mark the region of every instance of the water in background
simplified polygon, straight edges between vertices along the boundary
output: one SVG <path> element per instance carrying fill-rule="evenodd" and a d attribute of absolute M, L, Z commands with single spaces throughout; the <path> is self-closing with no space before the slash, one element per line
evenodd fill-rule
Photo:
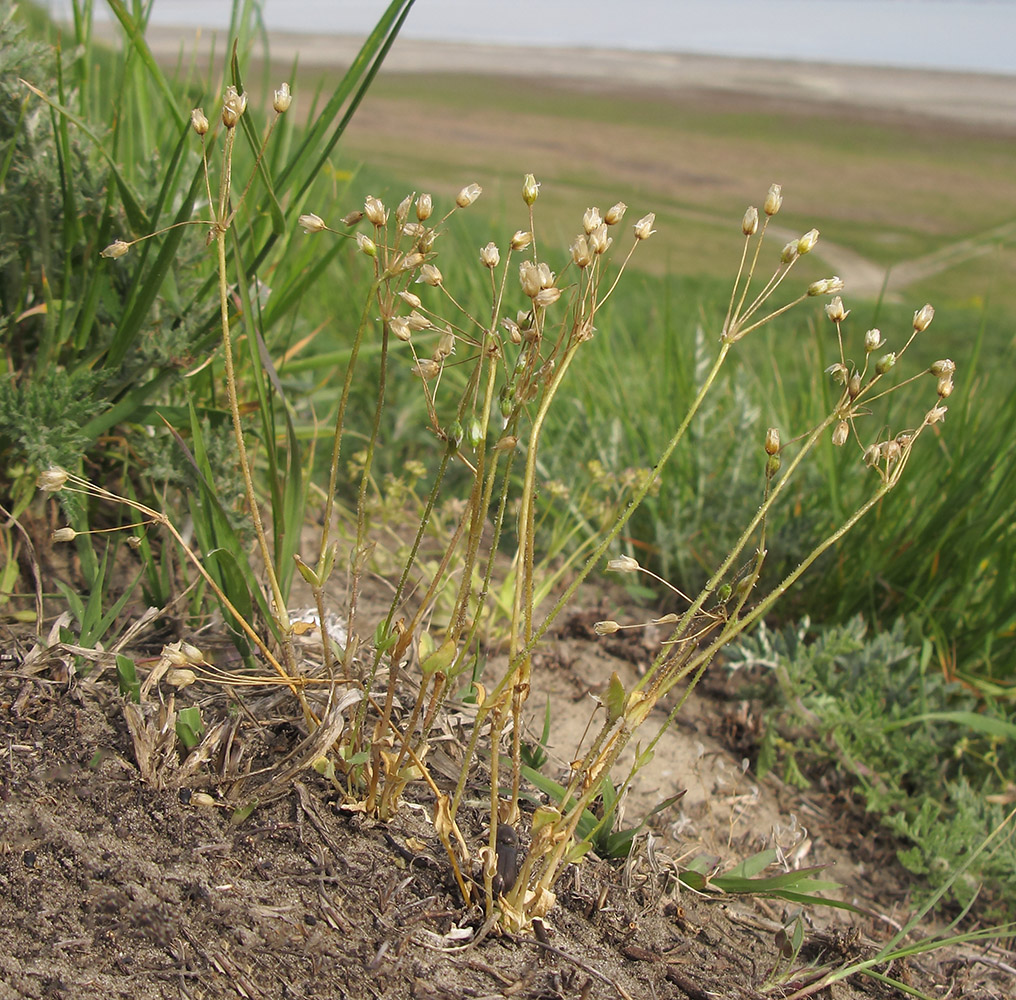
<path fill-rule="evenodd" d="M 416 0 L 402 32 L 405 37 L 514 45 L 612 48 L 1016 74 L 1016 0 L 624 0 Z M 264 19 L 269 29 L 322 34 L 366 34 L 389 3 L 384 0 L 263 0 Z M 224 29 L 229 22 L 230 0 L 153 0 L 151 23 Z M 70 17 L 70 0 L 47 0 L 57 17 Z M 110 16 L 102 4 L 96 4 L 97 16 Z"/>

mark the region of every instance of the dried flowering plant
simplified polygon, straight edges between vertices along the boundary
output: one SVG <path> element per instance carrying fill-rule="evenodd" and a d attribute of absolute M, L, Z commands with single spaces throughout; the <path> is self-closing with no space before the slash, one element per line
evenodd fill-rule
<path fill-rule="evenodd" d="M 532 846 L 521 866 L 516 884 L 503 900 L 504 918 L 509 925 L 524 926 L 553 902 L 553 886 L 565 865 L 582 857 L 591 844 L 575 837 L 579 822 L 624 749 L 648 722 L 653 711 L 664 706 L 668 713 L 644 749 L 638 749 L 621 791 L 651 758 L 655 746 L 716 654 L 760 619 L 824 552 L 834 545 L 898 484 L 919 435 L 944 419 L 955 364 L 943 358 L 904 381 L 887 384 L 888 374 L 932 320 L 935 311 L 927 304 L 914 314 L 912 329 L 899 351 L 875 355 L 885 344 L 878 329 L 864 334 L 864 362 L 859 367 L 848 360 L 841 327 L 848 314 L 838 294 L 824 308 L 836 330 L 841 358 L 827 372 L 841 387 L 841 395 L 825 418 L 784 445 L 777 427 L 765 432 L 761 504 L 730 551 L 694 599 L 670 587 L 687 605 L 686 611 L 653 619 L 651 624 L 673 626 L 652 663 L 633 688 L 626 691 L 616 673 L 609 681 L 601 727 L 571 771 L 571 779 L 559 800 L 537 808 L 532 821 Z M 854 440 L 859 462 L 873 470 L 876 479 L 869 497 L 834 531 L 818 541 L 799 565 L 767 593 L 755 595 L 766 557 L 766 519 L 808 457 L 828 435 L 836 448 Z M 764 203 L 765 223 L 759 229 L 759 212 L 749 207 L 741 224 L 745 242 L 715 360 L 689 410 L 655 467 L 657 475 L 679 442 L 712 385 L 731 348 L 745 336 L 802 301 L 842 291 L 843 283 L 837 277 L 814 282 L 788 304 L 772 307 L 769 301 L 799 259 L 817 244 L 816 229 L 783 246 L 778 264 L 759 292 L 750 293 L 766 226 L 782 205 L 782 189 L 773 184 Z M 872 416 L 872 404 L 912 381 L 930 376 L 934 381 L 934 403 L 916 425 L 891 433 L 878 429 L 873 440 L 860 429 Z M 643 572 L 664 583 L 628 555 L 608 561 L 607 569 L 623 573 Z M 602 555 L 650 484 L 646 483 L 587 565 Z M 608 620 L 596 625 L 598 634 L 609 634 L 627 626 Z M 683 689 L 673 705 L 660 702 L 684 681 Z M 570 586 L 551 615 L 569 600 L 574 592 Z"/>
<path fill-rule="evenodd" d="M 370 229 L 353 237 L 373 268 L 370 299 L 354 345 L 354 359 L 374 313 L 380 317 L 382 370 L 372 435 L 364 455 L 347 635 L 356 636 L 357 577 L 371 547 L 362 511 L 372 458 L 377 443 L 393 346 L 417 379 L 440 456 L 421 523 L 400 576 L 388 617 L 374 629 L 374 648 L 366 674 L 356 674 L 348 643 L 340 675 L 369 691 L 387 673 L 383 698 L 364 697 L 337 755 L 355 806 L 385 818 L 393 814 L 408 783 L 423 780 L 434 792 L 434 821 L 467 902 L 475 893 L 469 867 L 479 862 L 487 917 L 518 929 L 553 905 L 553 887 L 564 866 L 580 859 L 591 844 L 576 837 L 579 820 L 624 749 L 664 698 L 686 677 L 691 679 L 646 749 L 638 753 L 626 784 L 653 753 L 653 746 L 715 654 L 768 611 L 786 588 L 897 484 L 919 434 L 942 419 L 953 367 L 949 360 L 932 365 L 937 401 L 918 426 L 863 445 L 859 426 L 873 403 L 899 386 L 885 386 L 889 371 L 931 321 L 930 306 L 915 314 L 912 334 L 896 355 L 871 356 L 884 345 L 877 330 L 864 335 L 865 364 L 850 366 L 841 337 L 846 312 L 838 295 L 825 308 L 839 336 L 841 360 L 829 373 L 842 384 L 841 398 L 823 421 L 785 445 L 774 427 L 765 434 L 761 505 L 730 553 L 684 613 L 654 620 L 674 627 L 646 675 L 629 691 L 611 677 L 600 731 L 584 751 L 560 800 L 538 808 L 529 822 L 530 846 L 516 872 L 505 878 L 506 837 L 524 822 L 520 809 L 522 715 L 531 680 L 533 650 L 584 578 L 594 571 L 679 444 L 732 348 L 747 335 L 799 303 L 843 290 L 838 277 L 813 282 L 787 304 L 771 304 L 799 258 L 816 246 L 815 229 L 783 247 L 776 267 L 759 292 L 752 285 L 768 220 L 779 211 L 783 195 L 774 184 L 760 213 L 750 208 L 743 219 L 744 248 L 715 362 L 651 475 L 636 485 L 628 503 L 552 609 L 541 616 L 537 603 L 535 494 L 543 423 L 577 354 L 595 332 L 594 320 L 635 249 L 653 233 L 653 215 L 638 220 L 626 255 L 613 275 L 607 269 L 614 230 L 626 208 L 620 203 L 604 214 L 588 208 L 559 275 L 540 253 L 535 206 L 540 188 L 530 175 L 522 184 L 528 224 L 500 246 L 491 241 L 479 250 L 479 266 L 489 273 L 490 311 L 476 317 L 461 306 L 436 260 L 437 235 L 448 214 L 432 223 L 433 199 L 410 195 L 392 213 L 374 196 L 344 222 L 368 222 Z M 878 480 L 870 498 L 838 530 L 819 542 L 796 570 L 760 599 L 754 595 L 765 557 L 766 518 L 808 456 L 828 434 L 838 447 L 853 439 Z M 440 790 L 428 770 L 429 740 L 442 703 L 471 666 L 480 618 L 497 571 L 496 557 L 508 509 L 516 510 L 517 550 L 514 555 L 508 668 L 490 689 L 475 682 L 477 708 L 458 781 L 450 794 Z M 407 619 L 399 619 L 426 525 L 453 464 L 469 470 L 464 502 L 440 560 L 425 578 Z M 467 778 L 482 740 L 491 749 L 488 843 L 474 855 L 458 825 Z M 408 715 L 395 713 L 399 666 L 416 662 L 420 683 Z M 304 573 L 320 595 L 333 560 L 328 539 L 329 510 L 317 570 Z M 435 595 L 453 574 L 459 581 L 454 607 L 434 620 Z M 342 429 L 342 403 L 335 432 L 329 497 L 334 494 Z M 450 213 L 472 205 L 480 189 L 472 184 L 460 192 Z M 501 798 L 501 743 L 511 763 L 510 791 Z M 643 569 L 628 556 L 609 562 L 607 568 L 629 573 Z M 328 229 L 317 215 L 300 221 L 312 233 Z M 604 621 L 601 634 L 621 627 Z M 483 545 L 487 525 L 493 528 L 489 545 Z M 351 368 L 341 398 L 348 396 Z"/>
<path fill-rule="evenodd" d="M 358 762 L 348 769 L 350 793 L 363 786 L 362 808 L 386 818 L 394 812 L 408 780 L 427 778 L 428 739 L 440 705 L 472 666 L 483 613 L 497 579 L 497 560 L 507 511 L 515 509 L 517 546 L 510 573 L 509 669 L 489 694 L 479 682 L 475 686 L 478 708 L 462 770 L 453 794 L 437 793 L 435 824 L 458 874 L 464 897 L 469 898 L 468 849 L 456 823 L 469 769 L 482 733 L 496 747 L 507 733 L 512 764 L 511 794 L 505 802 L 498 801 L 500 756 L 492 753 L 490 838 L 483 880 L 488 910 L 493 906 L 497 830 L 519 820 L 522 712 L 528 694 L 533 646 L 550 621 L 537 621 L 539 582 L 535 508 L 542 427 L 577 354 L 595 332 L 595 319 L 632 254 L 652 233 L 653 216 L 641 218 L 632 229 L 622 264 L 612 273 L 606 262 L 627 207 L 619 203 L 602 216 L 597 209 L 587 209 L 560 274 L 541 255 L 535 207 L 540 187 L 531 175 L 522 183 L 528 223 L 500 245 L 490 241 L 479 250 L 477 265 L 487 273 L 490 311 L 474 316 L 459 303 L 434 259 L 437 237 L 451 213 L 470 207 L 482 191 L 475 183 L 462 188 L 449 212 L 435 220 L 430 195 L 409 195 L 392 213 L 378 198 L 368 195 L 363 210 L 345 218 L 370 226 L 354 235 L 359 249 L 371 262 L 374 280 L 352 351 L 355 359 L 375 313 L 380 316 L 381 374 L 372 433 L 363 454 L 360 499 L 350 587 L 349 635 L 356 633 L 358 578 L 371 545 L 364 516 L 366 491 L 382 421 L 390 364 L 405 364 L 417 381 L 438 455 L 431 488 L 386 620 L 374 629 L 374 648 L 366 678 L 358 678 L 368 692 L 382 673 L 389 679 L 375 719 L 367 715 L 374 701 L 364 698 L 340 758 Z M 419 553 L 424 531 L 454 466 L 467 472 L 457 519 L 433 571 L 421 577 Z M 420 684 L 407 721 L 393 717 L 399 668 L 408 655 L 420 665 Z M 329 568 L 331 505 L 329 499 L 317 568 L 303 572 L 317 595 L 322 593 Z M 349 368 L 343 389 L 334 435 L 328 498 L 334 496 L 345 412 L 353 368 Z M 434 621 L 434 601 L 450 579 L 457 581 L 455 601 Z M 408 619 L 399 619 L 411 578 L 418 589 Z M 320 233 L 330 228 L 317 215 L 300 219 L 307 232 Z M 341 677 L 353 678 L 352 644 L 346 645 Z"/>
<path fill-rule="evenodd" d="M 879 330 L 865 333 L 863 364 L 850 361 L 843 334 L 842 282 L 836 277 L 813 282 L 783 304 L 773 304 L 800 257 L 812 251 L 820 235 L 814 229 L 786 245 L 760 290 L 754 281 L 769 221 L 781 209 L 782 191 L 773 184 L 760 211 L 750 207 L 742 219 L 743 249 L 715 359 L 652 471 L 633 483 L 627 504 L 599 538 L 550 611 L 543 611 L 536 506 L 545 423 L 583 346 L 597 333 L 596 320 L 633 255 L 654 232 L 655 215 L 645 215 L 622 237 L 626 205 L 586 209 L 565 257 L 548 252 L 538 224 L 539 185 L 531 174 L 523 181 L 524 226 L 504 240 L 485 243 L 472 261 L 438 262 L 439 237 L 450 216 L 473 205 L 482 193 L 478 183 L 465 186 L 442 215 L 429 194 L 410 194 L 393 209 L 371 194 L 334 229 L 319 213 L 301 213 L 296 223 L 310 238 L 353 240 L 371 275 L 339 392 L 318 542 L 312 559 L 290 552 L 314 599 L 323 654 L 317 673 L 296 652 L 297 626 L 280 583 L 285 553 L 264 527 L 235 384 L 226 239 L 235 218 L 231 178 L 234 133 L 246 110 L 245 96 L 230 87 L 223 102 L 218 197 L 213 198 L 206 144 L 211 125 L 199 109 L 190 118 L 202 144 L 206 192 L 215 217 L 204 221 L 216 250 L 224 370 L 240 468 L 268 592 L 260 601 L 275 641 L 266 642 L 252 621 L 241 626 L 298 700 L 310 734 L 295 767 L 313 767 L 341 788 L 345 807 L 389 820 L 411 784 L 429 787 L 434 823 L 466 903 L 482 898 L 486 917 L 509 929 L 527 928 L 554 905 L 554 886 L 566 866 L 580 861 L 592 842 L 577 835 L 580 820 L 630 742 L 665 708 L 655 734 L 637 753 L 622 788 L 650 758 L 658 740 L 716 654 L 769 611 L 787 589 L 896 485 L 922 432 L 942 420 L 955 366 L 945 359 L 922 371 L 935 379 L 936 403 L 915 426 L 871 438 L 862 431 L 875 403 L 899 387 L 889 375 L 934 316 L 930 305 L 916 312 L 910 336 L 897 352 L 885 352 Z M 563 793 L 526 816 L 521 807 L 524 710 L 531 683 L 534 649 L 585 579 L 599 569 L 634 510 L 653 488 L 739 341 L 798 304 L 832 296 L 825 309 L 836 330 L 841 356 L 829 373 L 842 392 L 822 421 L 784 443 L 777 428 L 767 430 L 760 452 L 760 505 L 731 550 L 685 610 L 653 620 L 672 629 L 646 673 L 627 691 L 616 674 L 608 682 L 600 727 L 574 763 Z M 374 620 L 360 609 L 361 589 L 377 540 L 369 512 L 372 472 L 390 408 L 395 365 L 412 375 L 434 446 L 425 501 L 384 615 Z M 765 560 L 767 519 L 808 457 L 828 436 L 835 447 L 856 447 L 874 482 L 870 497 L 767 594 L 755 594 Z M 361 354 L 369 340 L 380 358 L 376 394 L 366 445 L 358 452 L 355 521 L 347 545 L 336 537 L 335 499 L 340 489 L 347 413 Z M 429 763 L 435 730 L 456 690 L 471 689 L 474 705 L 459 773 L 449 789 L 440 788 Z M 494 590 L 508 597 L 507 668 L 489 684 L 478 681 L 475 668 L 484 612 Z M 487 843 L 472 846 L 459 825 L 470 774 L 481 751 L 490 752 Z M 437 558 L 421 556 L 429 522 L 450 493 L 459 501 Z M 488 306 L 478 314 L 453 292 L 466 266 L 484 273 Z M 328 628 L 335 568 L 348 565 L 340 638 Z M 250 795 L 264 797 L 295 772 L 289 762 Z M 650 572 L 626 555 L 606 562 L 612 572 Z M 514 518 L 514 548 L 508 570 L 498 560 Z M 283 85 L 272 103 L 276 118 L 289 108 L 290 90 Z M 132 244 L 118 239 L 102 253 L 115 260 L 128 252 Z M 233 617 L 243 618 L 213 578 L 208 577 Z M 325 702 L 306 697 L 309 687 L 327 690 Z M 631 626 L 601 621 L 600 635 Z M 167 524 L 165 517 L 145 508 L 150 523 Z M 268 127 L 254 166 L 256 172 L 272 129 Z M 664 700 L 683 682 L 677 701 Z"/>

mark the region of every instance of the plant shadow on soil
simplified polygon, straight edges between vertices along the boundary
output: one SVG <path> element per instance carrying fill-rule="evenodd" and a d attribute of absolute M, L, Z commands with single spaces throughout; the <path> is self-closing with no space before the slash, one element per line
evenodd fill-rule
<path fill-rule="evenodd" d="M 906 879 L 892 862 L 892 846 L 831 792 L 795 793 L 771 779 L 756 784 L 738 766 L 751 730 L 751 706 L 730 698 L 725 681 L 694 697 L 627 804 L 629 821 L 681 786 L 689 789 L 682 802 L 653 818 L 653 850 L 641 838 L 628 864 L 589 860 L 563 875 L 544 939 L 488 935 L 476 942 L 483 914 L 463 906 L 442 849 L 427 818 L 428 804 L 411 801 L 388 826 L 340 808 L 333 787 L 308 768 L 238 824 L 217 780 L 215 758 L 187 776 L 168 758 L 157 783 L 143 782 L 112 669 L 76 677 L 58 649 L 2 672 L 0 719 L 4 763 L 0 778 L 0 922 L 0 1000 L 19 998 L 377 997 L 678 998 L 785 996 L 804 982 L 800 975 L 766 986 L 778 955 L 776 934 L 794 914 L 782 900 L 731 896 L 706 898 L 676 887 L 666 859 L 712 849 L 724 868 L 772 842 L 773 825 L 796 808 L 810 828 L 798 854 L 808 865 L 836 862 L 831 874 L 870 915 L 805 910 L 806 934 L 797 969 L 869 957 L 894 932 L 886 917 L 905 904 Z M 603 644 L 587 632 L 598 611 L 573 615 L 553 635 L 533 676 L 545 679 L 530 699 L 535 717 L 552 697 L 554 741 L 548 772 L 582 732 L 598 690 L 613 669 L 628 678 L 647 654 L 640 642 Z M 306 737 L 280 710 L 239 711 L 235 692 L 205 689 L 198 694 L 205 723 L 228 722 L 254 769 L 279 761 Z M 953 951 L 883 970 L 933 995 L 986 999 L 1011 995 L 998 974 Z M 462 829 L 475 851 L 485 834 L 482 773 L 477 773 L 476 804 L 460 813 Z M 841 999 L 903 995 L 871 979 L 839 984 L 819 995 Z"/>

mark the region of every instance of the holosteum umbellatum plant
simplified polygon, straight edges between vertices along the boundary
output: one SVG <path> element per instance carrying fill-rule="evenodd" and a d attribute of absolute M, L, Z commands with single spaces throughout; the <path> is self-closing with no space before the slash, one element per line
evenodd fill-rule
<path fill-rule="evenodd" d="M 347 407 L 361 348 L 369 337 L 380 342 L 376 403 L 366 447 L 357 459 L 360 477 L 355 531 L 350 553 L 346 641 L 334 651 L 330 635 L 322 634 L 324 680 L 345 695 L 328 703 L 350 706 L 349 690 L 361 693 L 354 713 L 339 725 L 328 724 L 312 764 L 341 784 L 347 807 L 390 819 L 410 781 L 428 786 L 433 796 L 433 820 L 466 902 L 474 901 L 480 884 L 487 918 L 518 930 L 553 907 L 555 880 L 590 848 L 575 837 L 578 823 L 629 742 L 644 730 L 662 699 L 683 683 L 682 691 L 635 760 L 621 788 L 629 784 L 717 652 L 765 615 L 788 588 L 898 483 L 919 435 L 943 419 L 955 365 L 944 359 L 912 377 L 933 376 L 937 400 L 915 427 L 869 439 L 863 429 L 875 403 L 904 384 L 888 378 L 934 313 L 929 305 L 915 313 L 912 332 L 898 352 L 887 352 L 877 329 L 864 334 L 862 364 L 852 362 L 844 341 L 840 279 L 817 280 L 789 301 L 774 305 L 799 257 L 811 251 L 819 237 L 815 229 L 787 245 L 762 288 L 755 279 L 767 226 L 783 202 L 778 184 L 770 188 L 761 213 L 750 207 L 742 220 L 744 244 L 715 360 L 664 450 L 549 612 L 540 615 L 536 498 L 543 425 L 583 344 L 597 334 L 596 319 L 636 249 L 654 233 L 652 213 L 635 223 L 617 266 L 610 265 L 627 206 L 587 209 L 558 274 L 544 248 L 535 211 L 540 185 L 528 174 L 523 183 L 524 227 L 500 245 L 492 241 L 479 250 L 478 260 L 437 265 L 437 238 L 451 213 L 468 208 L 482 192 L 476 183 L 461 189 L 451 210 L 437 217 L 429 194 L 409 195 L 392 211 L 372 195 L 335 230 L 318 214 L 302 214 L 298 222 L 308 234 L 353 239 L 373 270 L 339 395 L 321 537 L 312 563 L 297 557 L 298 568 L 311 587 L 323 624 L 330 577 L 339 561 L 333 533 Z M 820 422 L 787 442 L 771 427 L 760 443 L 760 505 L 733 548 L 685 610 L 655 620 L 672 628 L 647 672 L 627 691 L 616 674 L 609 679 L 600 727 L 577 761 L 562 799 L 539 806 L 529 821 L 530 846 L 516 872 L 497 862 L 512 830 L 526 826 L 519 808 L 523 711 L 530 687 L 533 650 L 591 572 L 599 569 L 632 513 L 662 475 L 737 342 L 807 298 L 830 298 L 825 308 L 839 340 L 839 360 L 828 372 L 841 390 L 834 406 Z M 372 467 L 382 432 L 392 365 L 411 371 L 437 448 L 424 509 L 383 620 L 362 622 L 357 610 L 362 577 L 374 542 L 368 517 Z M 807 458 L 828 436 L 834 446 L 855 448 L 874 481 L 870 497 L 767 594 L 755 594 L 766 553 L 766 520 Z M 308 726 L 320 722 L 302 692 L 312 679 L 300 670 L 273 553 L 260 514 L 239 407 L 231 346 L 225 240 L 236 214 L 231 197 L 232 146 L 246 99 L 230 87 L 224 100 L 221 172 L 212 220 L 203 220 L 217 249 L 223 362 L 248 505 L 266 575 L 279 651 L 256 639 L 263 654 L 299 698 Z M 503 590 L 507 572 L 512 593 L 507 668 L 490 686 L 472 682 L 476 708 L 458 781 L 450 794 L 439 789 L 426 764 L 431 734 L 447 699 L 466 684 L 479 641 L 482 615 L 492 589 Z M 470 768 L 480 750 L 490 750 L 489 840 L 473 851 L 457 824 Z M 430 518 L 453 484 L 461 503 L 438 560 L 419 557 Z M 480 268 L 489 287 L 489 310 L 474 316 L 451 291 L 464 266 Z M 506 572 L 496 558 L 507 516 L 515 518 L 517 549 Z M 418 686 L 407 711 L 399 710 L 398 685 L 411 670 Z M 610 571 L 649 573 L 628 555 L 607 561 Z M 438 595 L 452 587 L 451 611 L 434 618 Z M 197 110 L 191 121 L 204 146 L 210 125 Z M 133 244 L 118 239 L 103 254 L 122 257 Z M 276 93 L 276 117 L 289 106 L 288 86 Z M 502 744 L 511 765 L 507 782 L 502 774 Z M 632 626 L 600 622 L 600 634 Z"/>
<path fill-rule="evenodd" d="M 271 652 L 255 629 L 231 606 L 226 607 L 234 619 L 259 648 L 297 697 L 308 723 L 316 721 L 299 685 L 291 680 L 296 673 L 296 659 L 292 640 L 293 631 L 254 487 L 252 464 L 248 457 L 237 391 L 230 321 L 230 288 L 227 258 L 227 239 L 237 214 L 261 166 L 263 156 L 279 119 L 291 107 L 292 97 L 288 83 L 283 83 L 274 94 L 272 105 L 274 114 L 267 126 L 246 185 L 234 204 L 233 161 L 237 128 L 247 108 L 247 96 L 232 86 L 226 88 L 220 114 L 222 138 L 217 195 L 213 195 L 213 185 L 209 167 L 208 135 L 212 127 L 202 108 L 191 110 L 190 126 L 201 142 L 203 176 L 207 203 L 214 217 L 182 222 L 131 241 L 117 239 L 100 253 L 104 258 L 119 259 L 126 255 L 134 245 L 178 227 L 194 225 L 208 227 L 206 243 L 215 246 L 220 325 L 226 388 L 249 514 L 267 581 L 281 649 L 281 661 Z M 205 575 L 220 601 L 229 606 L 225 594 Z"/>

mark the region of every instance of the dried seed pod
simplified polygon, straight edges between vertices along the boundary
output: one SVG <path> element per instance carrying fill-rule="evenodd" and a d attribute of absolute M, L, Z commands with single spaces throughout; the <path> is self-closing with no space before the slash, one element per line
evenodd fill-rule
<path fill-rule="evenodd" d="M 381 228 L 387 223 L 388 213 L 382 201 L 373 195 L 368 195 L 365 200 L 364 209 L 364 213 L 368 220 L 376 227 Z"/>
<path fill-rule="evenodd" d="M 602 221 L 609 226 L 614 225 L 621 221 L 628 206 L 623 202 L 619 202 L 608 209 Z"/>
<path fill-rule="evenodd" d="M 490 242 L 480 250 L 480 260 L 483 265 L 489 269 L 493 269 L 497 267 L 500 261 L 500 256 L 498 248 L 493 242 Z"/>
<path fill-rule="evenodd" d="M 292 101 L 292 96 L 288 82 L 283 82 L 280 87 L 274 92 L 273 105 L 273 109 L 279 114 L 285 113 L 291 105 Z"/>
<path fill-rule="evenodd" d="M 849 314 L 850 310 L 845 309 L 841 297 L 837 295 L 824 307 L 828 318 L 835 323 L 843 321 Z"/>
<path fill-rule="evenodd" d="M 209 131 L 210 123 L 201 108 L 196 108 L 191 111 L 191 125 L 193 129 L 198 135 L 203 136 Z"/>
<path fill-rule="evenodd" d="M 764 203 L 764 212 L 769 216 L 776 215 L 782 205 L 782 190 L 781 185 L 773 183 L 770 187 Z"/>
<path fill-rule="evenodd" d="M 923 307 L 915 312 L 913 322 L 913 327 L 916 332 L 923 332 L 931 323 L 933 319 L 935 311 L 931 304 L 925 304 Z"/>
<path fill-rule="evenodd" d="M 820 232 L 816 229 L 812 229 L 801 237 L 797 242 L 797 250 L 800 255 L 804 255 L 811 251 L 818 240 Z"/>
<path fill-rule="evenodd" d="M 247 97 L 245 93 L 239 93 L 235 87 L 231 85 L 226 88 L 221 117 L 224 126 L 231 129 L 235 127 L 239 119 L 245 111 L 247 104 Z"/>
<path fill-rule="evenodd" d="M 647 239 L 656 232 L 652 227 L 655 221 L 655 213 L 649 213 L 636 222 L 634 229 L 635 238 L 642 241 Z"/>
<path fill-rule="evenodd" d="M 482 192 L 482 187 L 478 184 L 474 182 L 462 188 L 458 194 L 456 200 L 457 207 L 463 208 L 467 207 L 473 203 L 479 197 Z"/>
<path fill-rule="evenodd" d="M 540 186 L 533 174 L 526 174 L 524 178 L 522 193 L 524 202 L 531 207 L 535 202 L 538 196 Z"/>
<path fill-rule="evenodd" d="M 323 219 L 319 216 L 313 213 L 309 213 L 298 216 L 298 224 L 303 228 L 305 233 L 316 233 L 325 230 L 327 226 Z"/>
<path fill-rule="evenodd" d="M 598 208 L 596 206 L 587 208 L 583 216 L 583 229 L 587 235 L 591 233 L 601 225 L 603 221 Z"/>

